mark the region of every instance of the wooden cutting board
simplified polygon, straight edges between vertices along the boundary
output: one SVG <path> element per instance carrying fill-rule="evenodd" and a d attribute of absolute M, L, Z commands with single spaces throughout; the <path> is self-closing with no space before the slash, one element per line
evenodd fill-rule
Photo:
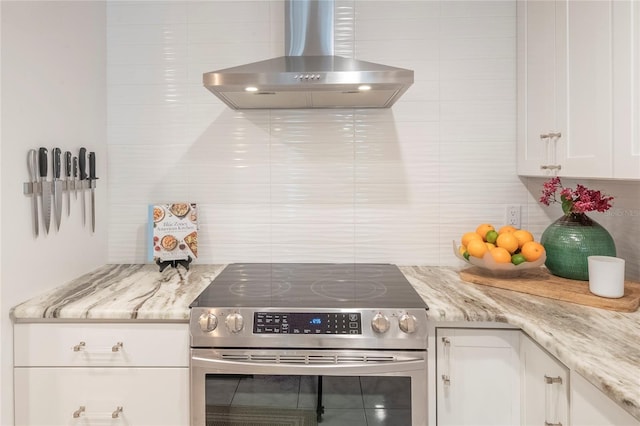
<path fill-rule="evenodd" d="M 546 268 L 540 268 L 524 271 L 516 277 L 505 278 L 488 275 L 485 271 L 477 267 L 471 267 L 459 272 L 461 280 L 466 282 L 500 288 L 583 305 L 623 312 L 633 312 L 637 310 L 640 303 L 640 282 L 625 281 L 625 291 L 623 297 L 615 299 L 596 296 L 589 291 L 588 281 L 582 281 L 572 280 L 551 275 Z"/>

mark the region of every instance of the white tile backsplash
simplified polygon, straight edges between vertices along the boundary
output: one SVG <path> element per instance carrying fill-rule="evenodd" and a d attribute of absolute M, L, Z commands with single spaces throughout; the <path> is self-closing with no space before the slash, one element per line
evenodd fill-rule
<path fill-rule="evenodd" d="M 371 61 L 415 70 L 415 83 L 392 109 L 284 110 L 232 111 L 202 86 L 202 73 L 284 54 L 284 4 L 283 0 L 217 1 L 109 2 L 107 31 L 109 190 L 110 195 L 109 262 L 145 262 L 147 258 L 146 206 L 151 203 L 189 200 L 200 205 L 199 263 L 252 262 L 383 262 L 442 265 L 458 264 L 451 247 L 452 241 L 481 222 L 503 224 L 505 204 L 522 204 L 522 223 L 539 236 L 550 221 L 549 213 L 536 202 L 539 183 L 517 177 L 515 164 L 516 92 L 515 1 L 337 1 L 336 52 Z M 633 196 L 635 188 L 623 185 L 621 209 L 616 212 L 638 228 L 640 206 Z M 612 214 L 602 220 L 618 233 L 623 253 L 638 253 L 638 247 L 618 225 L 619 217 Z M 638 259 L 627 259 L 628 269 L 638 276 Z"/>

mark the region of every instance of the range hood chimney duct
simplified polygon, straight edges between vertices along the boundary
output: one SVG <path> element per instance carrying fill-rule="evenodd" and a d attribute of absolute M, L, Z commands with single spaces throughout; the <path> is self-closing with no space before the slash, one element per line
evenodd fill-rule
<path fill-rule="evenodd" d="M 233 109 L 292 109 L 315 108 L 389 108 L 413 83 L 413 71 L 334 55 L 334 0 L 285 0 L 285 56 L 202 74 L 204 86 Z"/>

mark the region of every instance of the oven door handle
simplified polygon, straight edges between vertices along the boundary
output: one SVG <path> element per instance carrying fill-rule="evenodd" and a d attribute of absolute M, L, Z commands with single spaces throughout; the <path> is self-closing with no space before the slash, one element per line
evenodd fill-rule
<path fill-rule="evenodd" d="M 191 367 L 195 369 L 201 369 L 208 373 L 259 374 L 314 375 L 323 375 L 325 371 L 330 371 L 334 375 L 337 370 L 344 374 L 367 374 L 400 373 L 426 369 L 426 352 L 415 352 L 401 355 L 396 353 L 391 356 L 383 356 L 379 354 L 375 356 L 322 354 L 302 355 L 289 355 L 275 354 L 267 356 L 256 354 L 237 356 L 230 355 L 221 357 L 215 357 L 193 355 L 191 359 Z"/>

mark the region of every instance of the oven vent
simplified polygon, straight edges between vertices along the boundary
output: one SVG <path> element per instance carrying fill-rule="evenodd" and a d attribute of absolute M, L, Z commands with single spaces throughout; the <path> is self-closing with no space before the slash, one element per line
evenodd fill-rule
<path fill-rule="evenodd" d="M 365 363 L 371 363 L 392 362 L 397 361 L 397 357 L 392 355 L 352 354 L 300 354 L 250 354 L 228 353 L 221 353 L 221 358 L 228 361 L 283 364 L 342 364 Z"/>

